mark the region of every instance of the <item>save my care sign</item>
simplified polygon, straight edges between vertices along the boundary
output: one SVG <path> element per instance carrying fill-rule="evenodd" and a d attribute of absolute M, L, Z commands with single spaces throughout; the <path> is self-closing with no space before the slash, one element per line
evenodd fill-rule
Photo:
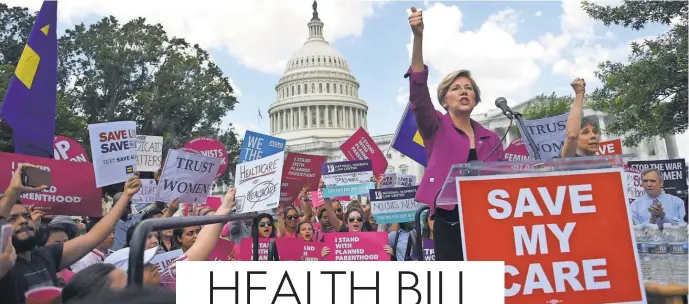
<path fill-rule="evenodd" d="M 136 170 L 137 163 L 136 150 L 136 123 L 132 121 L 122 121 L 118 122 L 111 122 L 88 125 L 96 183 L 98 188 L 126 181 Z"/>
<path fill-rule="evenodd" d="M 158 185 L 155 200 L 168 203 L 179 196 L 181 202 L 201 204 L 205 203 L 216 175 L 221 163 L 221 159 L 199 154 L 170 149 L 168 153 Z"/>
<path fill-rule="evenodd" d="M 673 159 L 669 160 L 660 160 L 638 161 L 629 161 L 628 164 L 631 167 L 642 171 L 648 169 L 657 169 L 662 173 L 663 183 L 663 188 L 666 193 L 677 196 L 679 191 L 687 191 L 687 169 L 685 159 Z"/>
<path fill-rule="evenodd" d="M 409 222 L 414 221 L 416 212 L 422 205 L 414 200 L 418 186 L 413 186 L 409 187 L 404 187 L 380 189 L 370 189 L 371 209 L 377 224 L 387 224 Z"/>
<path fill-rule="evenodd" d="M 622 182 L 622 170 L 618 168 L 559 172 L 513 174 L 496 176 L 465 176 L 456 178 L 456 188 L 458 199 L 464 256 L 466 261 L 505 261 L 505 295 L 507 304 L 546 303 L 646 303 L 644 288 L 636 252 L 625 194 L 625 186 Z"/>

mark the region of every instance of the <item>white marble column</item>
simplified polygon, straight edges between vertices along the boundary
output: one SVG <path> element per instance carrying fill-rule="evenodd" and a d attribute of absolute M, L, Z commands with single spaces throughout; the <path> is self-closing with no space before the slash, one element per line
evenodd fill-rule
<path fill-rule="evenodd" d="M 337 106 L 333 106 L 333 127 L 339 127 L 338 115 Z"/>
<path fill-rule="evenodd" d="M 321 127 L 320 120 L 321 115 L 320 106 L 316 105 L 318 106 L 315 106 L 316 112 L 316 127 Z"/>
<path fill-rule="evenodd" d="M 309 129 L 311 126 L 312 119 L 311 116 L 312 118 L 311 111 L 311 106 L 308 106 L 307 109 L 307 121 L 306 125 Z"/>
<path fill-rule="evenodd" d="M 348 107 L 349 117 L 349 124 L 350 128 L 355 128 L 354 121 L 354 112 L 352 107 Z"/>
<path fill-rule="evenodd" d="M 297 110 L 298 120 L 298 129 L 304 128 L 303 127 L 303 116 L 302 109 L 300 106 Z"/>

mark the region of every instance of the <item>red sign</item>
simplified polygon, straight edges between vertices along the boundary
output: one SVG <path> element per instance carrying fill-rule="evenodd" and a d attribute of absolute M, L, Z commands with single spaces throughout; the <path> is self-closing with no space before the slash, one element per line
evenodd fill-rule
<path fill-rule="evenodd" d="M 88 154 L 81 144 L 74 140 L 70 138 L 57 135 L 54 140 L 54 158 L 57 160 L 67 160 L 75 162 L 89 162 Z"/>
<path fill-rule="evenodd" d="M 321 179 L 321 165 L 326 162 L 326 157 L 322 156 L 294 153 L 288 153 L 285 159 L 282 176 L 283 180 L 287 179 L 302 180 L 309 184 L 309 190 L 314 191 L 318 189 L 318 186 Z"/>
<path fill-rule="evenodd" d="M 622 147 L 621 140 L 619 139 L 616 139 L 612 140 L 599 142 L 599 151 L 595 154 L 598 155 L 622 155 Z"/>
<path fill-rule="evenodd" d="M 384 232 L 347 232 L 345 233 L 327 233 L 324 237 L 324 245 L 330 249 L 330 254 L 322 259 L 326 261 L 390 261 L 391 257 L 385 252 L 384 247 L 388 242 L 388 234 Z"/>
<path fill-rule="evenodd" d="M 299 205 L 298 198 L 299 194 L 306 184 L 306 181 L 300 180 L 287 180 L 283 179 L 281 183 L 279 204 L 284 207 L 286 206 Z"/>
<path fill-rule="evenodd" d="M 182 150 L 190 152 L 194 151 L 198 151 L 198 154 L 201 154 L 205 156 L 213 157 L 221 159 L 221 162 L 217 174 L 216 178 L 218 178 L 224 174 L 227 169 L 228 165 L 228 156 L 227 151 L 223 144 L 217 140 L 209 137 L 198 137 L 186 143 L 182 148 L 187 148 L 191 150 Z"/>
<path fill-rule="evenodd" d="M 363 160 L 370 159 L 372 162 L 374 176 L 377 176 L 384 173 L 387 169 L 388 163 L 386 158 L 373 140 L 363 128 L 359 128 L 351 137 L 340 146 L 341 151 L 342 151 L 347 159 L 351 161 L 356 160 Z"/>
<path fill-rule="evenodd" d="M 278 238 L 276 242 L 277 249 L 280 261 L 316 261 L 322 259 L 321 254 L 323 243 L 317 242 L 307 242 L 302 239 L 292 238 Z"/>
<path fill-rule="evenodd" d="M 51 187 L 43 192 L 35 193 L 25 193 L 21 198 L 23 204 L 28 207 L 33 207 L 49 215 L 62 215 L 102 217 L 102 191 L 96 187 L 93 165 L 87 162 L 66 162 L 53 159 L 29 156 L 18 154 L 0 152 L 0 188 L 5 188 L 9 185 L 12 175 L 21 163 L 29 163 L 51 172 Z"/>
<path fill-rule="evenodd" d="M 528 152 L 528 150 L 522 138 L 520 138 L 513 141 L 504 151 L 504 159 L 508 161 L 519 161 L 530 160 L 531 158 Z"/>
<path fill-rule="evenodd" d="M 208 196 L 205 203 L 198 205 L 197 209 L 200 209 L 204 207 L 207 207 L 216 212 L 222 203 L 222 199 L 220 197 Z"/>
<path fill-rule="evenodd" d="M 209 256 L 208 261 L 230 261 L 234 260 L 235 251 L 235 244 L 230 241 L 225 239 L 219 238 L 214 249 L 211 252 Z"/>
<path fill-rule="evenodd" d="M 600 169 L 563 172 L 519 174 L 513 175 L 459 177 L 457 185 L 460 219 L 462 225 L 464 256 L 467 261 L 505 261 L 505 295 L 507 304 L 543 303 L 646 303 L 645 295 L 624 191 L 626 187 L 622 182 L 622 171 L 618 169 Z"/>

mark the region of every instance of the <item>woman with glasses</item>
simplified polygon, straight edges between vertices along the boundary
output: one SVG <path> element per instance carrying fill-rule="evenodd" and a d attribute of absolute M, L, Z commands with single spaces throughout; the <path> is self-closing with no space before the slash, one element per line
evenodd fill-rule
<path fill-rule="evenodd" d="M 259 238 L 276 238 L 276 232 L 274 226 L 274 221 L 273 217 L 269 214 L 265 213 L 260 213 L 257 217 L 256 221 L 254 221 L 253 225 L 257 226 L 258 230 Z M 252 234 L 254 230 L 256 230 L 252 229 Z"/>
<path fill-rule="evenodd" d="M 301 222 L 310 222 L 313 215 L 310 200 L 306 192 L 309 188 L 304 187 L 299 194 L 299 198 L 301 201 L 301 205 L 304 211 L 303 217 L 300 217 L 298 210 L 294 206 L 289 206 L 284 209 L 282 205 L 279 206 L 277 211 L 278 219 L 278 237 L 287 237 L 294 238 L 297 232 L 297 225 Z"/>
<path fill-rule="evenodd" d="M 346 222 L 346 226 L 342 230 L 342 232 L 366 232 L 366 227 L 363 216 L 364 212 L 358 208 L 352 208 L 345 214 Z M 396 260 L 393 254 L 393 249 L 387 243 L 383 247 L 385 252 L 389 254 L 392 260 Z M 322 256 L 324 257 L 330 254 L 330 248 L 324 246 L 322 250 Z"/>

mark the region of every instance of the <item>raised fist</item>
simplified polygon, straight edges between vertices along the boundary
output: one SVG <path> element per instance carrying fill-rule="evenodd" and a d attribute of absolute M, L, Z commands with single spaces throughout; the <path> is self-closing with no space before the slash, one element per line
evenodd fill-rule
<path fill-rule="evenodd" d="M 580 78 L 576 78 L 571 84 L 571 85 L 575 92 L 575 94 L 584 94 L 585 92 L 585 88 L 586 84 L 584 79 Z"/>
<path fill-rule="evenodd" d="M 424 27 L 423 20 L 422 11 L 418 10 L 414 7 L 411 8 L 411 13 L 408 18 L 409 19 L 409 23 L 413 33 L 416 37 L 421 37 L 423 34 Z"/>

